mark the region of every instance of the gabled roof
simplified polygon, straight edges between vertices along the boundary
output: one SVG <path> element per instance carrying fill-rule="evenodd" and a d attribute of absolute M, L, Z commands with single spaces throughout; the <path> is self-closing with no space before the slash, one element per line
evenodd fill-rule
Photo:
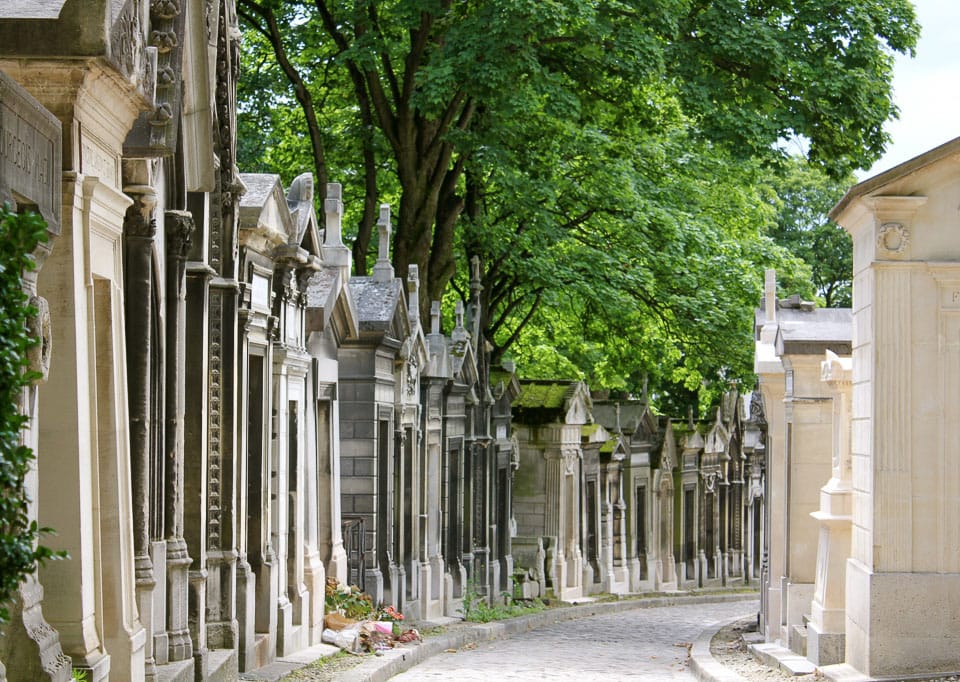
<path fill-rule="evenodd" d="M 338 269 L 322 268 L 321 270 L 311 273 L 305 283 L 306 308 L 306 325 L 308 333 L 315 331 L 322 332 L 332 323 L 340 340 L 357 337 L 359 333 L 356 308 L 349 287 L 344 286 Z"/>
<path fill-rule="evenodd" d="M 249 173 L 241 173 L 241 178 L 246 190 L 240 197 L 240 203 L 241 209 L 253 207 L 258 208 L 263 206 L 269 196 L 281 183 L 279 175 L 275 174 Z"/>
<path fill-rule="evenodd" d="M 812 303 L 800 302 L 797 297 L 777 301 L 775 322 L 777 334 L 774 344 L 778 355 L 789 354 L 810 354 L 819 355 L 829 348 L 842 355 L 851 354 L 852 332 L 852 311 L 848 308 L 816 308 Z M 765 302 L 761 302 L 761 306 L 755 309 L 755 339 L 759 340 L 761 332 L 766 323 Z"/>
<path fill-rule="evenodd" d="M 616 431 L 619 423 L 619 430 L 626 434 L 630 434 L 635 441 L 645 438 L 656 439 L 659 429 L 656 416 L 651 412 L 648 401 L 644 400 L 606 400 L 593 402 L 592 411 L 593 418 L 604 425 L 608 430 Z M 619 420 L 617 413 L 619 408 Z"/>
<path fill-rule="evenodd" d="M 491 367 L 489 371 L 489 380 L 492 393 L 497 400 L 506 397 L 511 403 L 519 394 L 521 389 L 516 373 L 513 369 L 512 363 L 508 363 L 510 368 L 499 366 Z"/>
<path fill-rule="evenodd" d="M 0 19 L 58 19 L 67 0 L 4 0 L 0 5 Z"/>
<path fill-rule="evenodd" d="M 403 289 L 400 279 L 394 278 L 385 282 L 377 282 L 371 277 L 355 277 L 349 279 L 349 286 L 357 308 L 358 324 L 361 333 L 386 333 L 393 328 L 401 335 L 397 338 L 405 337 L 408 332 L 408 323 L 403 295 Z"/>
<path fill-rule="evenodd" d="M 241 174 L 241 180 L 246 187 L 246 191 L 241 197 L 239 209 L 239 219 L 241 231 L 241 242 L 245 243 L 248 238 L 253 240 L 254 247 L 259 251 L 272 251 L 276 246 L 286 245 L 293 223 L 278 174 Z M 259 235 L 244 237 L 244 235 Z"/>
<path fill-rule="evenodd" d="M 875 176 L 853 186 L 830 212 L 829 217 L 836 221 L 853 202 L 857 199 L 874 193 L 885 186 L 896 182 L 918 171 L 952 156 L 960 155 L 960 136 Z"/>
<path fill-rule="evenodd" d="M 512 404 L 517 420 L 541 423 L 557 421 L 569 424 L 583 424 L 592 421 L 591 411 L 592 407 L 589 391 L 584 383 L 578 380 L 560 380 L 540 379 L 536 380 L 520 380 L 520 393 Z"/>

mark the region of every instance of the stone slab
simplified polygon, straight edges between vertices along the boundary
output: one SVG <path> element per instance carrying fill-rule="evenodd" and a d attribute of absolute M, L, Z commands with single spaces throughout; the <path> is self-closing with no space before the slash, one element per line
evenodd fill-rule
<path fill-rule="evenodd" d="M 296 670 L 302 668 L 303 664 L 278 661 L 239 675 L 239 680 L 263 682 L 277 682 Z"/>
<path fill-rule="evenodd" d="M 748 648 L 757 660 L 769 667 L 778 668 L 791 675 L 803 675 L 815 672 L 816 668 L 811 662 L 786 648 L 774 643 L 749 644 Z"/>
<path fill-rule="evenodd" d="M 301 650 L 291 654 L 278 658 L 278 662 L 289 663 L 309 664 L 319 659 L 334 655 L 341 650 L 337 647 L 326 643 L 322 643 Z"/>

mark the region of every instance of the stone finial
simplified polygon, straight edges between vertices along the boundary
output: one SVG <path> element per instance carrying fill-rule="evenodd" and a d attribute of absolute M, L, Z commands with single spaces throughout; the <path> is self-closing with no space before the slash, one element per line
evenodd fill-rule
<path fill-rule="evenodd" d="M 621 420 L 621 406 L 618 401 L 615 405 L 616 430 L 617 433 L 622 433 Z"/>
<path fill-rule="evenodd" d="M 380 211 L 380 217 L 377 224 L 379 236 L 379 243 L 378 258 L 373 270 L 373 280 L 379 282 L 388 282 L 394 278 L 394 270 L 390 260 L 389 247 L 389 243 L 392 230 L 390 219 L 390 208 L 389 204 L 381 204 Z"/>
<path fill-rule="evenodd" d="M 294 220 L 291 232 L 288 236 L 288 243 L 299 247 L 309 224 L 309 219 L 313 209 L 314 187 L 313 174 L 308 172 L 297 176 L 290 185 L 287 194 L 287 202 L 290 213 Z"/>
<path fill-rule="evenodd" d="M 408 314 L 412 327 L 416 325 L 419 321 L 419 269 L 417 264 L 412 264 L 408 266 L 407 288 L 408 294 Z"/>
<path fill-rule="evenodd" d="M 325 233 L 324 246 L 343 246 L 342 237 L 342 217 L 343 213 L 342 194 L 342 188 L 340 183 L 327 183 L 326 198 L 324 202 L 325 220 Z"/>
<path fill-rule="evenodd" d="M 440 301 L 434 300 L 431 304 L 431 334 L 438 335 L 440 334 Z"/>

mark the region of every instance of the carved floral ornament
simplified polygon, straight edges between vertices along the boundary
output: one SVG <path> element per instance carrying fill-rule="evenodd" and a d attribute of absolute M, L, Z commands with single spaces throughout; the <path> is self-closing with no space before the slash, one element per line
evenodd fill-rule
<path fill-rule="evenodd" d="M 175 18 L 180 12 L 180 4 L 179 0 L 153 0 L 151 3 L 151 14 L 158 18 L 167 20 Z"/>
<path fill-rule="evenodd" d="M 881 225 L 877 237 L 877 248 L 882 251 L 892 254 L 901 254 L 905 251 L 909 244 L 910 238 L 909 232 L 905 226 L 901 223 L 895 222 L 888 222 Z"/>
<path fill-rule="evenodd" d="M 52 336 L 51 321 L 48 303 L 44 297 L 32 296 L 28 305 L 38 312 L 28 320 L 28 330 L 31 336 L 40 341 L 28 350 L 27 357 L 30 371 L 39 373 L 43 382 L 47 381 L 52 351 Z"/>
<path fill-rule="evenodd" d="M 700 472 L 705 482 L 706 492 L 711 493 L 715 492 L 718 475 L 714 472 Z"/>

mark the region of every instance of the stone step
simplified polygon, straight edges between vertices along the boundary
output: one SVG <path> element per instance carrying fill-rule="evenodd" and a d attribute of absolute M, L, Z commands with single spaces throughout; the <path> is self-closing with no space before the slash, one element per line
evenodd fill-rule
<path fill-rule="evenodd" d="M 815 672 L 816 668 L 810 661 L 786 648 L 774 643 L 750 644 L 749 649 L 756 659 L 769 667 L 778 668 L 791 675 L 803 675 Z"/>

